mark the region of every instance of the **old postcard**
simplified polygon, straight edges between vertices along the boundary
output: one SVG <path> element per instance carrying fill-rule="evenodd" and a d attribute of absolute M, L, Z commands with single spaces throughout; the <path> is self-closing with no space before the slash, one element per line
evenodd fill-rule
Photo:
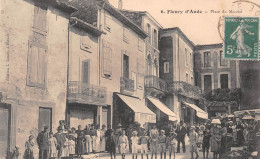
<path fill-rule="evenodd" d="M 227 159 L 234 158 L 253 159 L 260 158 L 260 89 L 259 30 L 260 4 L 259 0 L 152 0 L 0 0 L 0 140 L 0 159 L 89 159 L 93 158 L 114 159 L 118 158 L 123 159 L 173 159 Z"/>

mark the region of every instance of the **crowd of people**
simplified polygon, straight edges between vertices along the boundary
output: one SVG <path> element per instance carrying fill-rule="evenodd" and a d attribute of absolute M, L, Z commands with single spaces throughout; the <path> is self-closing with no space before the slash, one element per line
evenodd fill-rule
<path fill-rule="evenodd" d="M 102 129 L 99 129 L 99 125 L 86 125 L 84 129 L 79 124 L 77 131 L 74 127 L 66 131 L 62 125 L 57 128 L 57 133 L 50 132 L 48 131 L 49 127 L 45 126 L 43 131 L 38 134 L 36 140 L 39 150 L 39 159 L 47 159 L 53 157 L 59 158 L 76 155 L 80 158 L 82 155 L 91 153 L 102 152 L 110 152 L 111 159 L 115 159 L 117 152 L 121 154 L 122 159 L 125 159 L 125 154 L 131 151 L 133 159 L 137 159 L 138 153 L 141 152 L 141 158 L 149 158 L 148 149 L 152 159 L 153 157 L 157 158 L 157 154 L 159 154 L 161 159 L 166 159 L 166 154 L 168 151 L 169 159 L 175 158 L 175 154 L 181 152 L 180 145 L 182 145 L 182 152 L 186 153 L 185 137 L 189 137 L 189 151 L 192 159 L 199 157 L 198 150 L 203 152 L 203 158 L 208 158 L 210 149 L 213 154 L 213 159 L 221 158 L 221 155 L 230 150 L 231 145 L 247 143 L 254 133 L 256 124 L 254 121 L 250 122 L 243 122 L 239 121 L 235 122 L 231 121 L 221 121 L 218 119 L 213 119 L 212 121 L 208 120 L 207 122 L 190 126 L 182 121 L 176 124 L 165 126 L 158 129 L 155 125 L 151 128 L 146 130 L 139 125 L 129 126 L 125 130 L 120 123 L 115 130 L 108 126 L 107 130 L 105 125 L 102 125 Z M 34 159 L 33 147 L 37 144 L 33 143 L 35 137 L 31 135 L 25 145 L 24 159 Z"/>

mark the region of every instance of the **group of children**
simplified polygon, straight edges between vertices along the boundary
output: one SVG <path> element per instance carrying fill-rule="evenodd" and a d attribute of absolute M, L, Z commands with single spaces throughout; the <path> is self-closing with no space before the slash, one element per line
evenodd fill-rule
<path fill-rule="evenodd" d="M 118 137 L 114 134 L 114 130 L 111 130 L 110 136 L 109 136 L 107 141 L 108 147 L 107 151 L 108 150 L 111 156 L 111 159 L 116 158 L 116 148 L 118 147 L 120 153 L 122 157 L 122 159 L 125 159 L 125 154 L 128 150 L 130 145 L 129 143 L 131 143 L 132 156 L 133 159 L 137 159 L 138 154 L 138 150 L 140 147 L 141 153 L 141 158 L 143 159 L 144 154 L 148 159 L 148 143 L 150 143 L 150 148 L 152 155 L 153 159 L 153 155 L 157 156 L 157 151 L 159 150 L 162 159 L 163 155 L 165 159 L 166 159 L 166 149 L 168 148 L 170 159 L 171 159 L 172 154 L 174 159 L 175 159 L 176 148 L 177 142 L 176 137 L 176 133 L 174 132 L 170 132 L 170 135 L 167 137 L 164 130 L 160 130 L 160 136 L 159 133 L 155 133 L 149 136 L 148 136 L 146 132 L 143 132 L 138 138 L 138 132 L 136 131 L 132 131 L 133 135 L 130 139 L 131 141 L 129 142 L 124 130 L 122 131 L 120 136 Z"/>

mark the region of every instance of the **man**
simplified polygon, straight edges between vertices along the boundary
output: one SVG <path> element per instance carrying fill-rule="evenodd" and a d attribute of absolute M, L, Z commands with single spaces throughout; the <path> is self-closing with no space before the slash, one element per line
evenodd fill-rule
<path fill-rule="evenodd" d="M 65 135 L 63 133 L 63 129 L 60 125 L 57 130 L 58 132 L 53 136 L 56 138 L 57 142 L 58 158 L 60 158 L 64 147 L 64 142 L 65 144 L 66 139 Z"/>
<path fill-rule="evenodd" d="M 90 135 L 92 140 L 92 149 L 93 153 L 96 153 L 96 148 L 97 150 L 96 143 L 97 134 L 96 125 L 94 124 L 90 125 L 92 126 L 90 131 Z"/>
<path fill-rule="evenodd" d="M 185 147 L 185 137 L 187 130 L 185 126 L 182 124 L 185 122 L 181 121 L 180 120 L 180 124 L 176 130 L 177 136 L 177 142 L 178 140 L 177 149 L 177 153 L 180 153 L 180 143 L 182 143 L 183 151 L 184 154 L 186 150 Z"/>
<path fill-rule="evenodd" d="M 48 157 L 49 155 L 48 150 L 49 146 L 48 145 L 48 141 L 49 135 L 47 131 L 48 130 L 48 126 L 44 126 L 44 130 L 39 133 L 37 138 L 37 142 L 39 149 L 39 159 L 46 159 L 50 158 Z"/>

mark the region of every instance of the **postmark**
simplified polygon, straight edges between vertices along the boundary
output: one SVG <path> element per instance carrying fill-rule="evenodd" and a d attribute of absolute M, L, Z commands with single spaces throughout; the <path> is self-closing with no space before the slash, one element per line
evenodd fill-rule
<path fill-rule="evenodd" d="M 229 59 L 251 60 L 258 60 L 259 58 L 259 18 L 257 17 L 224 17 L 224 58 Z"/>

